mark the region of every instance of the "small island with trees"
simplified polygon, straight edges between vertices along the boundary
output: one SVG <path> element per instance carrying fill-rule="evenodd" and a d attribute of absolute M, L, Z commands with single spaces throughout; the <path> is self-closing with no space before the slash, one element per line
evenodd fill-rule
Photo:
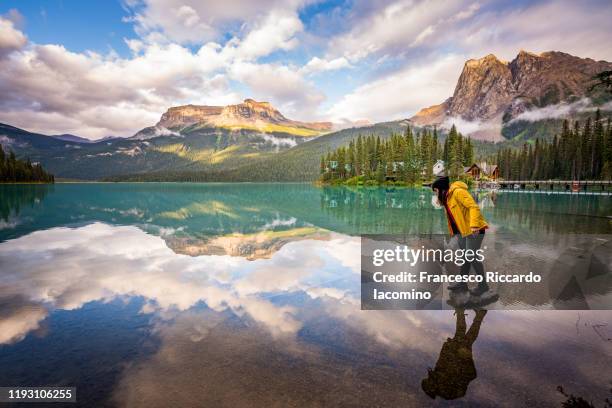
<path fill-rule="evenodd" d="M 319 182 L 325 184 L 366 185 L 399 185 L 412 186 L 431 182 L 438 173 L 438 168 L 453 179 L 466 181 L 470 186 L 474 180 L 474 169 L 477 169 L 478 181 L 495 181 L 499 178 L 507 180 L 612 180 L 612 126 L 609 118 L 604 119 L 598 109 L 593 117 L 588 117 L 581 122 L 564 120 L 559 134 L 548 140 L 536 138 L 516 147 L 505 147 L 498 149 L 496 153 L 481 156 L 482 164 L 475 164 L 474 144 L 471 139 L 462 135 L 453 125 L 442 143 L 439 139 L 437 128 L 414 131 L 408 126 L 403 135 L 394 134 L 385 140 L 377 136 L 359 136 L 356 140 L 327 153 L 321 157 Z"/>
<path fill-rule="evenodd" d="M 36 163 L 31 163 L 29 159 L 23 160 L 17 159 L 13 151 L 9 151 L 7 155 L 0 144 L 0 183 L 54 183 L 54 176 L 44 170 L 40 164 Z"/>
<path fill-rule="evenodd" d="M 347 146 L 343 146 L 321 157 L 320 168 L 320 182 L 327 184 L 367 185 L 402 185 L 411 186 L 430 181 L 434 178 L 434 165 L 440 161 L 448 164 L 448 173 L 456 179 L 466 178 L 463 169 L 474 162 L 474 149 L 470 138 L 462 136 L 453 125 L 443 143 L 439 143 L 437 129 L 424 129 L 414 135 L 409 125 L 403 135 L 394 133 L 387 139 L 383 140 L 378 136 L 359 136 Z"/>

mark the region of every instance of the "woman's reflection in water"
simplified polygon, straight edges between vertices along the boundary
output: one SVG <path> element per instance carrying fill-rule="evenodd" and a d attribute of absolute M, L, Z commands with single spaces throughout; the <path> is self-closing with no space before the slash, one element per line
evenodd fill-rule
<path fill-rule="evenodd" d="M 466 321 L 466 314 L 464 309 L 455 309 L 456 323 L 456 329 L 454 337 L 448 339 L 443 345 L 434 370 L 429 369 L 427 378 L 423 379 L 421 384 L 424 392 L 433 399 L 439 396 L 447 400 L 451 400 L 465 396 L 469 383 L 477 377 L 472 351 L 472 347 L 478 336 L 480 328 L 487 311 L 482 309 L 475 311 L 476 315 L 468 331 Z"/>

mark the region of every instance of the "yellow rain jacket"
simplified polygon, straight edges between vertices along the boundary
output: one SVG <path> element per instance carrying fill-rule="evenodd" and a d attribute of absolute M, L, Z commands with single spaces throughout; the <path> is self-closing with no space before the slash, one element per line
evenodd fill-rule
<path fill-rule="evenodd" d="M 450 212 L 461 235 L 464 237 L 472 234 L 471 228 L 474 227 L 479 229 L 488 228 L 488 225 L 481 213 L 479 207 L 471 195 L 467 190 L 468 186 L 464 182 L 456 181 L 451 184 L 447 196 L 447 205 Z M 450 219 L 448 225 L 451 236 L 453 234 Z"/>

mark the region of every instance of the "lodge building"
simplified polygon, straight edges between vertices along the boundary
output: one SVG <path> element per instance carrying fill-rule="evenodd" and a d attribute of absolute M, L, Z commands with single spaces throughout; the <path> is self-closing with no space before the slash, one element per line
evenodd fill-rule
<path fill-rule="evenodd" d="M 490 165 L 485 162 L 481 162 L 480 164 L 475 163 L 470 166 L 463 168 L 464 174 L 470 175 L 476 181 L 480 180 L 485 177 L 489 179 L 494 181 L 499 178 L 499 167 L 496 165 Z"/>

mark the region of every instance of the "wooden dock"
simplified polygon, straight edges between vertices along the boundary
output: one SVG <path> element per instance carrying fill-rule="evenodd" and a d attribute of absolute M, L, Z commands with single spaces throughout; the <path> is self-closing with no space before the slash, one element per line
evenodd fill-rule
<path fill-rule="evenodd" d="M 488 182 L 483 184 L 480 188 L 489 188 L 498 189 L 504 191 L 517 191 L 551 193 L 580 194 L 612 194 L 612 180 L 498 180 L 495 182 Z"/>

